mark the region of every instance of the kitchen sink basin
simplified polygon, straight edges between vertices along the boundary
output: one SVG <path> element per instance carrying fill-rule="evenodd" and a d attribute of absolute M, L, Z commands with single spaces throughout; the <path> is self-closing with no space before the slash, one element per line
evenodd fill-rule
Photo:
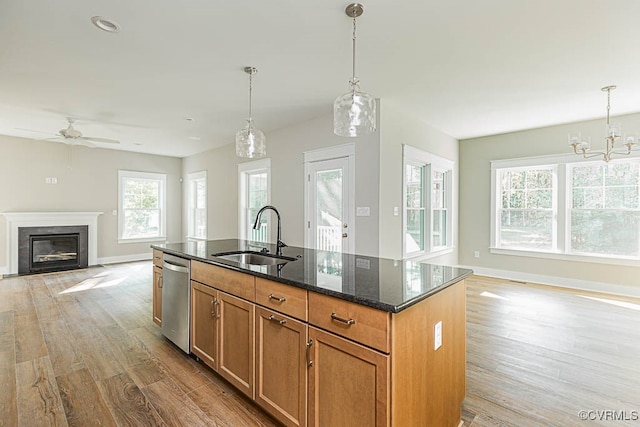
<path fill-rule="evenodd" d="M 234 251 L 236 252 L 231 252 L 212 254 L 215 257 L 224 260 L 236 262 L 241 264 L 258 265 L 282 265 L 292 261 L 298 260 L 295 258 L 274 255 L 251 251 Z"/>

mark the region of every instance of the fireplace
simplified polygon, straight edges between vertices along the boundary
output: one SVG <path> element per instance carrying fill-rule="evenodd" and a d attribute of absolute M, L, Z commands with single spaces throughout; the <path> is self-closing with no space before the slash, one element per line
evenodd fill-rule
<path fill-rule="evenodd" d="M 47 272 L 84 268 L 88 266 L 88 226 L 52 226 L 48 227 L 18 227 L 18 274 L 23 274 Z"/>

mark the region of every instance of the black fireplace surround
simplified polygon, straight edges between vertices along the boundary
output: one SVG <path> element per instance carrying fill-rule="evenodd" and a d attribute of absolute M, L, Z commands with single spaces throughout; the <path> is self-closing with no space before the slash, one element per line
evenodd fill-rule
<path fill-rule="evenodd" d="M 88 267 L 88 226 L 57 226 L 35 227 L 18 227 L 18 274 L 29 274 L 83 268 Z"/>

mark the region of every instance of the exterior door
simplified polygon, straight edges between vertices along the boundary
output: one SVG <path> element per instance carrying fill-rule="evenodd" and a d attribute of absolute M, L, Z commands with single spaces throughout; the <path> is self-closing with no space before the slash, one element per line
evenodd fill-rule
<path fill-rule="evenodd" d="M 306 164 L 307 180 L 306 239 L 306 246 L 318 250 L 342 253 L 353 253 L 353 231 L 350 217 L 352 213 L 350 207 L 352 203 L 350 191 L 350 162 L 348 156 L 334 159 L 310 162 Z"/>

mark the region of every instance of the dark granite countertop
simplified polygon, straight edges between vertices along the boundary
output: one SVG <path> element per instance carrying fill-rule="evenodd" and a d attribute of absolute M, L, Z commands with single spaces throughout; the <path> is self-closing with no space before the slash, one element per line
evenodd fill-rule
<path fill-rule="evenodd" d="M 224 267 L 361 304 L 389 312 L 396 313 L 414 304 L 471 275 L 471 270 L 442 265 L 436 265 L 407 260 L 398 260 L 322 251 L 296 247 L 283 247 L 283 255 L 297 259 L 281 266 L 263 266 L 242 264 L 217 258 L 213 254 L 235 251 L 248 250 L 259 252 L 266 247 L 271 254 L 275 253 L 275 245 L 232 239 L 193 242 L 153 245 L 152 248 L 171 254 Z"/>

